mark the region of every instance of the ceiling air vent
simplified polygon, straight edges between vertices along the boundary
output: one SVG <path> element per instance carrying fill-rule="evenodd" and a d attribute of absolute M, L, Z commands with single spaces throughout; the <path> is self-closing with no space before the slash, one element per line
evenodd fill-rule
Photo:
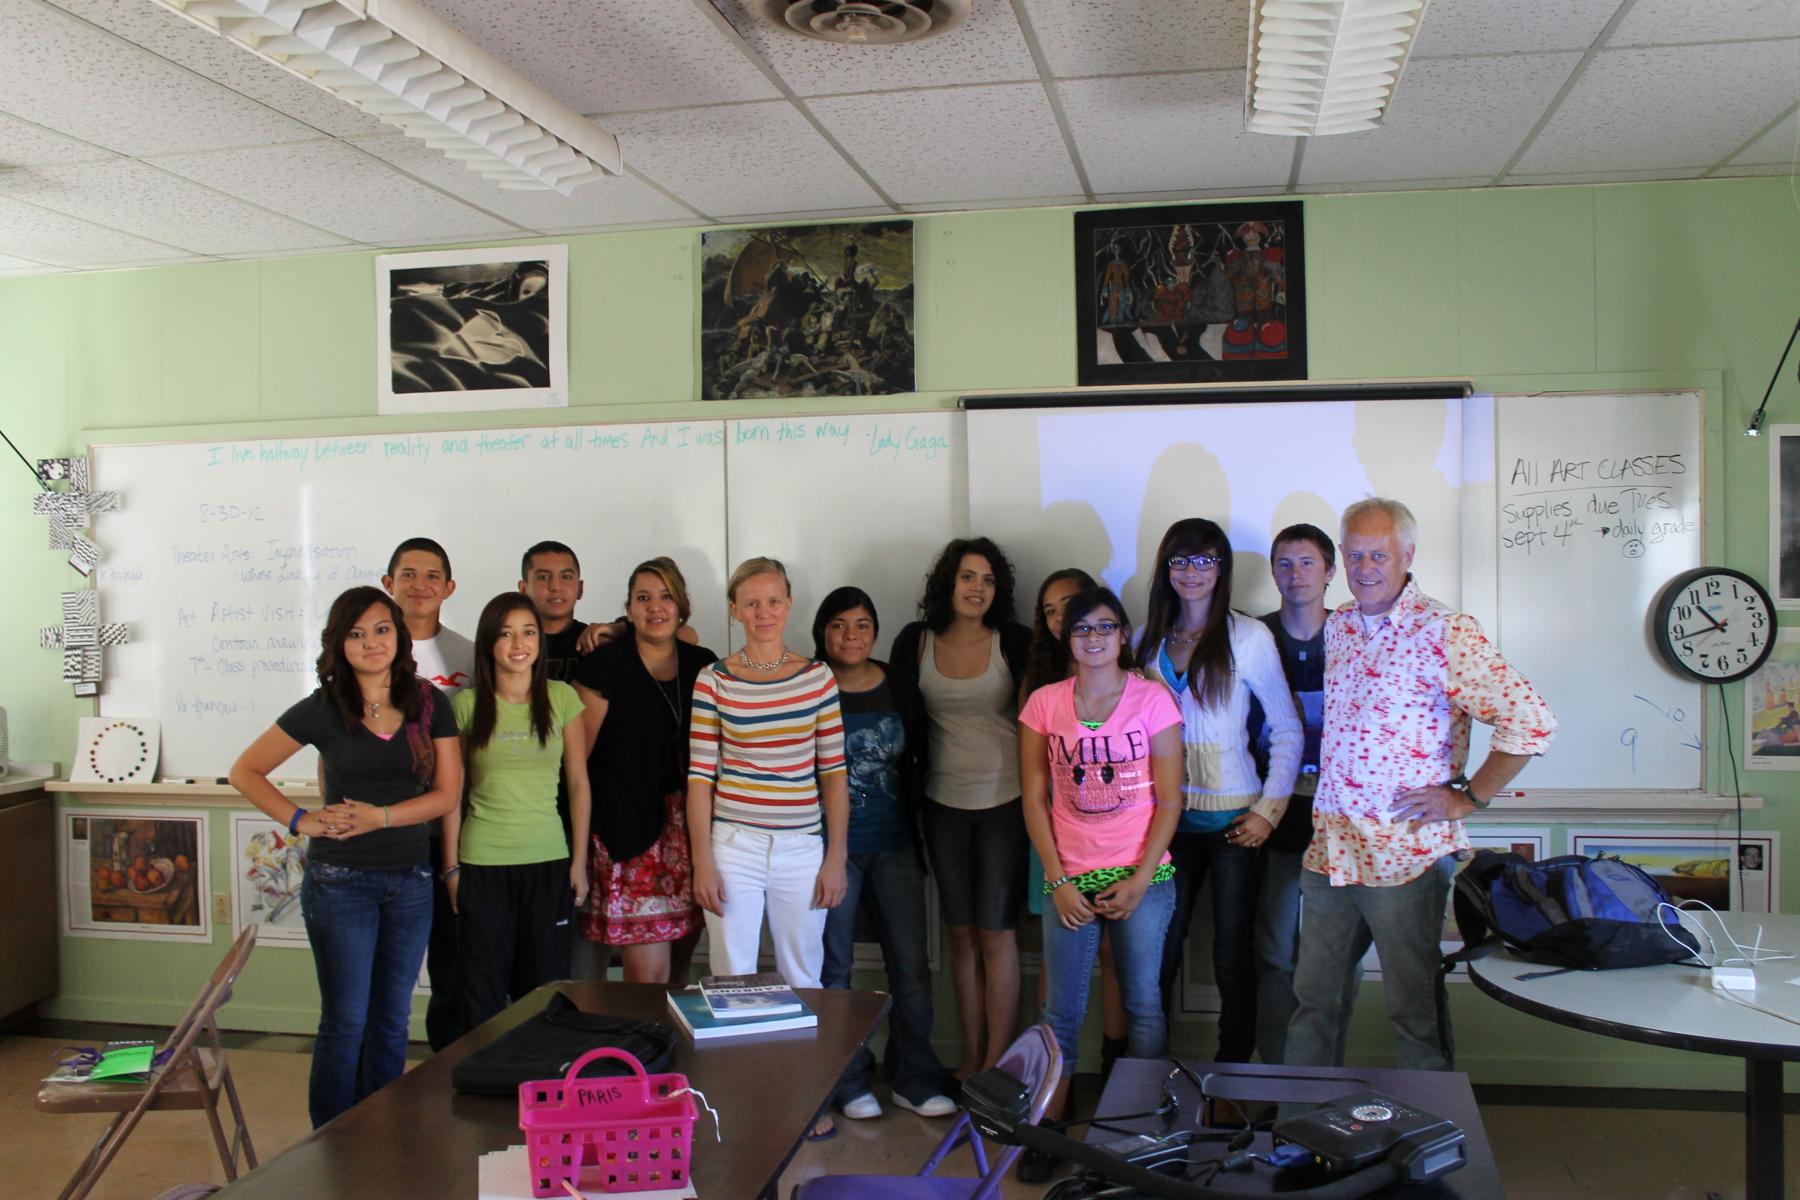
<path fill-rule="evenodd" d="M 758 9 L 765 20 L 778 27 L 814 39 L 850 45 L 889 45 L 916 41 L 939 35 L 953 28 L 965 18 L 973 0 L 758 0 Z"/>

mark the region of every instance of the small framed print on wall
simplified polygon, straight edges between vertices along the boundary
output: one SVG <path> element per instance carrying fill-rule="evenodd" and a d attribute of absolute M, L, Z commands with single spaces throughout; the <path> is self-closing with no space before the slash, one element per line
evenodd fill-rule
<path fill-rule="evenodd" d="M 1302 202 L 1284 201 L 1103 210 L 1075 213 L 1078 381 L 1082 386 L 1306 379 L 1308 373 Z"/>

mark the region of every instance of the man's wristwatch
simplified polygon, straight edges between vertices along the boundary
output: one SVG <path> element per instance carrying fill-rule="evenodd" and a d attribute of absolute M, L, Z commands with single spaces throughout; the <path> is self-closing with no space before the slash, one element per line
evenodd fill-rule
<path fill-rule="evenodd" d="M 1443 785 L 1460 793 L 1479 810 L 1486 810 L 1492 800 L 1479 798 L 1474 792 L 1469 779 L 1466 774 L 1460 772 Z"/>

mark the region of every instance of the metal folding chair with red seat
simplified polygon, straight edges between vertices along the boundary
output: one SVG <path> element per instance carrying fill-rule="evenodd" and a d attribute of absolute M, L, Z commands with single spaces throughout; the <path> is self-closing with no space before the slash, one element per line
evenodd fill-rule
<path fill-rule="evenodd" d="M 1018 1145 L 1003 1146 L 993 1155 L 965 1108 L 915 1176 L 840 1175 L 820 1177 L 805 1181 L 795 1188 L 791 1200 L 994 1200 L 999 1197 L 1001 1181 L 1021 1152 Z M 1023 1084 L 1030 1091 L 1029 1123 L 1040 1122 L 1061 1074 L 1061 1055 L 1050 1027 L 1041 1023 L 1025 1031 L 1004 1053 L 996 1066 Z M 965 1142 L 970 1146 L 977 1173 L 975 1177 L 948 1177 L 935 1173 L 944 1160 Z"/>
<path fill-rule="evenodd" d="M 80 1200 L 88 1195 L 146 1111 L 205 1110 L 227 1181 L 238 1178 L 237 1159 L 241 1149 L 247 1168 L 255 1168 L 257 1160 L 223 1047 L 216 1017 L 218 1009 L 230 998 L 232 986 L 254 947 L 257 926 L 248 924 L 163 1045 L 168 1059 L 145 1083 L 46 1083 L 36 1095 L 36 1109 L 48 1113 L 115 1113 L 115 1117 L 60 1194 L 58 1200 Z M 228 1144 L 218 1111 L 221 1095 L 228 1101 L 234 1128 Z"/>

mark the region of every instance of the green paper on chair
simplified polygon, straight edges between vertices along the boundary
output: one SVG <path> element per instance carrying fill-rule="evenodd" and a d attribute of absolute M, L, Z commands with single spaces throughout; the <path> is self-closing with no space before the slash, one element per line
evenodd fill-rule
<path fill-rule="evenodd" d="M 106 1050 L 94 1067 L 89 1077 L 93 1081 L 108 1080 L 130 1082 L 146 1082 L 151 1074 L 156 1047 L 154 1043 L 145 1042 L 122 1045 Z"/>

